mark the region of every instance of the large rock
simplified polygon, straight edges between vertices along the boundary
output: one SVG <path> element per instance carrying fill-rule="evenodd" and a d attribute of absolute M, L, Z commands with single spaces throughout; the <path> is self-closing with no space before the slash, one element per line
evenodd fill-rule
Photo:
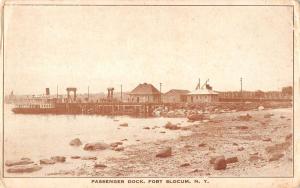
<path fill-rule="evenodd" d="M 31 165 L 22 165 L 14 166 L 10 168 L 7 169 L 7 172 L 10 173 L 28 173 L 40 170 L 43 168 L 41 166 L 37 165 L 29 164 Z"/>
<path fill-rule="evenodd" d="M 166 130 L 167 129 L 173 130 L 177 130 L 181 128 L 180 127 L 176 125 L 169 122 L 165 125 Z"/>
<path fill-rule="evenodd" d="M 167 148 L 160 150 L 156 155 L 156 157 L 162 157 L 160 158 L 170 157 L 172 154 L 172 148 L 171 147 L 167 147 Z"/>
<path fill-rule="evenodd" d="M 78 138 L 74 138 L 76 139 L 71 140 L 69 144 L 69 145 L 74 146 L 78 146 L 82 145 L 82 143 L 80 139 Z"/>
<path fill-rule="evenodd" d="M 225 161 L 225 157 L 222 155 L 218 156 L 215 156 L 211 157 L 211 158 L 209 162 L 210 164 L 214 164 L 217 158 L 223 158 Z"/>
<path fill-rule="evenodd" d="M 55 160 L 53 161 L 58 162 L 62 163 L 66 161 L 66 157 L 62 156 L 55 156 L 50 158 L 52 159 L 50 160 Z"/>
<path fill-rule="evenodd" d="M 56 162 L 54 160 L 50 159 L 41 159 L 40 162 L 40 164 L 48 164 L 46 165 L 51 164 L 55 164 Z"/>
<path fill-rule="evenodd" d="M 23 158 L 20 160 L 7 160 L 5 163 L 6 166 L 10 166 L 21 165 L 25 165 L 34 163 L 33 161 L 28 158 Z"/>
<path fill-rule="evenodd" d="M 224 157 L 219 157 L 218 159 L 217 157 L 214 163 L 214 169 L 217 170 L 222 170 L 226 169 L 227 163 L 226 165 L 226 161 Z"/>
<path fill-rule="evenodd" d="M 272 161 L 276 161 L 282 158 L 283 156 L 284 158 L 284 154 L 280 153 L 276 153 L 274 154 L 273 154 L 269 160 L 271 162 Z"/>
<path fill-rule="evenodd" d="M 109 145 L 105 143 L 100 142 L 97 142 L 93 143 L 89 143 L 85 144 L 84 149 L 85 150 L 91 151 L 100 150 L 104 150 L 109 148 Z"/>

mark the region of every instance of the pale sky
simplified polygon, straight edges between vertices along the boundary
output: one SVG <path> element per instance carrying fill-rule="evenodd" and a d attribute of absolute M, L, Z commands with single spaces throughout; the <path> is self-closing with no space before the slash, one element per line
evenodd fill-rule
<path fill-rule="evenodd" d="M 170 89 L 183 89 L 194 90 L 200 77 L 202 83 L 208 78 L 215 91 L 240 90 L 240 76 L 244 79 L 244 90 L 277 90 L 284 86 L 292 85 L 293 63 L 293 36 L 292 7 L 277 7 L 273 6 L 255 7 L 226 7 L 222 6 L 216 7 L 205 6 L 199 7 L 86 7 L 28 6 L 6 6 L 5 12 L 5 94 L 13 90 L 17 94 L 42 94 L 45 87 L 49 87 L 52 93 L 56 93 L 56 87 L 58 83 L 60 94 L 65 93 L 65 88 L 69 86 L 77 87 L 80 94 L 86 92 L 89 85 L 91 93 L 106 92 L 106 87 L 114 87 L 118 93 L 121 83 L 124 91 L 130 91 L 137 85 L 144 82 L 151 83 L 159 89 L 159 82 L 163 83 L 162 91 L 166 92 Z"/>

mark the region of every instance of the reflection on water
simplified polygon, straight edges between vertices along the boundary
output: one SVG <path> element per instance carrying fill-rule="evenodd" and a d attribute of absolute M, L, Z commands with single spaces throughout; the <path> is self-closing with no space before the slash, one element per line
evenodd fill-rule
<path fill-rule="evenodd" d="M 5 160 L 14 159 L 18 159 L 22 157 L 28 157 L 34 160 L 38 160 L 42 158 L 49 158 L 55 155 L 71 156 L 74 155 L 91 155 L 88 152 L 83 150 L 82 147 L 78 148 L 69 146 L 69 141 L 75 138 L 80 138 L 83 143 L 101 141 L 108 143 L 119 141 L 126 139 L 129 141 L 124 141 L 124 145 L 137 144 L 137 143 L 153 141 L 160 139 L 169 139 L 178 137 L 180 135 L 186 135 L 191 132 L 185 131 L 168 131 L 162 127 L 169 121 L 173 123 L 179 123 L 186 122 L 186 119 L 182 118 L 134 118 L 126 116 L 120 116 L 114 117 L 90 115 L 30 115 L 14 114 L 11 110 L 12 106 L 8 104 L 5 108 L 4 136 L 5 152 Z M 111 151 L 100 151 L 103 158 L 111 156 Z M 128 127 L 120 127 L 119 124 L 124 122 L 128 123 Z M 150 130 L 143 128 L 146 126 L 150 127 Z M 159 128 L 153 129 L 151 128 L 155 126 L 159 126 Z M 166 133 L 159 133 L 162 131 L 166 131 Z"/>

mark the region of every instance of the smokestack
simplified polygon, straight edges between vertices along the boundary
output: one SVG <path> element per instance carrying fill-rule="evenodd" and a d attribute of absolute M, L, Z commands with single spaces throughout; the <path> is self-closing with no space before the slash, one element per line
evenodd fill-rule
<path fill-rule="evenodd" d="M 50 89 L 48 88 L 46 88 L 46 95 L 50 95 Z"/>

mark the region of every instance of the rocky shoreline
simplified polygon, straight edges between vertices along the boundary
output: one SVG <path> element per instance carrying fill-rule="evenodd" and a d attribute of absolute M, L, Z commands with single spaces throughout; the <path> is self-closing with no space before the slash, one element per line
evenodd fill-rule
<path fill-rule="evenodd" d="M 219 113 L 208 116 L 198 116 L 202 118 L 193 120 L 193 124 L 188 126 L 166 122 L 165 128 L 164 132 L 173 131 L 191 131 L 192 135 L 182 136 L 176 139 L 162 140 L 158 140 L 154 142 L 144 142 L 141 140 L 139 144 L 124 146 L 123 144 L 126 140 L 110 143 L 95 142 L 91 143 L 83 143 L 79 138 L 75 138 L 69 142 L 70 147 L 77 147 L 86 151 L 88 155 L 84 156 L 51 156 L 47 159 L 41 159 L 37 162 L 27 158 L 22 158 L 16 161 L 6 161 L 6 173 L 14 175 L 28 174 L 41 170 L 46 166 L 52 166 L 54 171 L 44 173 L 44 176 L 86 176 L 117 177 L 131 177 L 135 176 L 142 177 L 188 177 L 211 176 L 215 177 L 219 176 L 272 177 L 292 176 L 293 153 L 292 122 L 292 108 L 272 109 L 261 109 L 239 112 Z M 99 152 L 94 152 L 103 150 L 109 150 L 121 153 L 121 157 L 112 157 L 108 158 L 104 161 L 98 159 Z M 80 165 L 71 169 L 55 171 L 55 167 L 58 163 L 62 165 L 76 163 Z M 149 130 L 155 129 L 157 126 L 150 127 L 142 127 L 142 129 Z M 123 123 L 119 127 L 126 129 L 129 124 Z"/>

